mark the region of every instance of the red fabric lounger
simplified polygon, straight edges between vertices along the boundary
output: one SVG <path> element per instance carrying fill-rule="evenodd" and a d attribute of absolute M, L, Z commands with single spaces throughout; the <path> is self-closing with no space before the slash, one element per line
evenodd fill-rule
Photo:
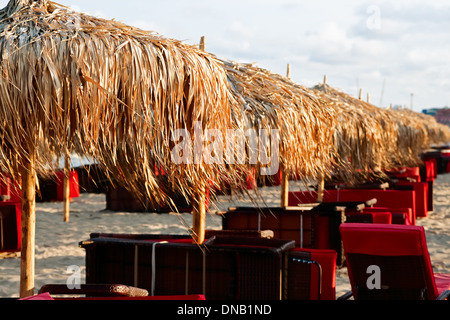
<path fill-rule="evenodd" d="M 416 209 L 415 190 L 389 190 L 367 189 L 344 189 L 342 190 L 325 190 L 324 195 L 323 202 L 339 202 L 358 201 L 365 202 L 371 199 L 377 199 L 376 205 L 382 207 L 392 207 L 396 208 L 400 207 L 412 208 L 412 213 L 410 219 L 411 224 L 415 225 Z M 305 191 L 301 192 L 289 192 L 289 206 L 296 206 L 300 203 L 315 203 L 317 196 L 317 192 Z"/>
<path fill-rule="evenodd" d="M 0 231 L 0 237 L 1 241 L 0 246 L 0 252 L 19 252 L 21 249 L 21 202 L 7 201 L 0 201 L 0 216 L 2 228 Z"/>
<path fill-rule="evenodd" d="M 349 277 L 355 299 L 362 298 L 369 299 L 374 298 L 417 299 L 421 298 L 433 300 L 446 290 L 450 289 L 450 275 L 434 275 L 427 246 L 424 228 L 420 226 L 390 225 L 380 224 L 353 224 L 341 224 L 340 229 L 345 252 Z M 380 267 L 381 289 L 371 289 L 367 287 L 368 277 L 367 266 L 376 266 Z"/>
<path fill-rule="evenodd" d="M 429 186 L 428 182 L 410 182 L 405 180 L 401 180 L 397 182 L 397 185 L 408 185 L 413 187 L 415 192 L 416 200 L 416 217 L 424 217 L 428 216 L 428 190 Z"/>

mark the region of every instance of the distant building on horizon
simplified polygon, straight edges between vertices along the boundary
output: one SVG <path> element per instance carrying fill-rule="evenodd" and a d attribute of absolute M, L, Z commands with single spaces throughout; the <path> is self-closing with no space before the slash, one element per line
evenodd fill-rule
<path fill-rule="evenodd" d="M 425 114 L 431 115 L 435 117 L 437 122 L 450 126 L 450 108 L 446 106 L 442 108 L 435 108 L 425 109 L 421 111 Z"/>

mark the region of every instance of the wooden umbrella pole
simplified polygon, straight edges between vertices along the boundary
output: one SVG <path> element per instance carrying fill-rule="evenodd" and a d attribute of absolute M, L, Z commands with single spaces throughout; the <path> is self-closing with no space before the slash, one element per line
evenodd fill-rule
<path fill-rule="evenodd" d="M 205 36 L 202 36 L 200 40 L 199 49 L 203 51 L 205 51 Z"/>
<path fill-rule="evenodd" d="M 69 220 L 70 212 L 70 169 L 69 156 L 67 155 L 65 156 L 64 173 L 64 179 L 63 192 L 64 200 L 63 198 L 64 206 L 63 221 L 66 222 L 70 221 Z"/>
<path fill-rule="evenodd" d="M 282 177 L 281 184 L 281 207 L 287 207 L 288 205 L 289 184 L 289 182 L 288 177 L 284 168 L 284 166 L 281 166 L 281 173 Z"/>
<path fill-rule="evenodd" d="M 34 292 L 35 256 L 35 223 L 36 219 L 35 210 L 36 174 L 35 167 L 35 155 L 31 154 L 28 162 L 21 168 L 22 186 L 22 202 L 21 225 L 21 261 L 20 284 L 20 297 L 22 298 L 32 296 Z"/>
<path fill-rule="evenodd" d="M 323 202 L 324 191 L 325 187 L 325 182 L 323 176 L 319 179 L 318 183 L 317 200 L 319 203 Z"/>
<path fill-rule="evenodd" d="M 194 243 L 201 244 L 205 241 L 205 229 L 206 209 L 206 205 L 205 184 L 202 182 L 200 182 L 195 194 L 195 199 L 193 199 L 193 225 L 192 229 L 193 233 L 193 239 Z M 205 52 L 205 36 L 202 36 L 200 40 L 199 49 Z"/>
<path fill-rule="evenodd" d="M 323 175 L 321 175 L 318 181 L 318 185 L 317 196 L 316 202 L 320 203 L 323 202 L 324 193 L 325 185 L 325 179 Z M 325 74 L 323 82 L 325 86 L 327 83 L 327 77 Z"/>
<path fill-rule="evenodd" d="M 204 243 L 205 237 L 205 229 L 206 207 L 206 201 L 205 188 L 204 184 L 201 184 L 196 195 L 196 199 L 193 202 L 193 239 L 195 243 L 200 244 Z"/>
<path fill-rule="evenodd" d="M 289 184 L 289 182 L 287 174 L 284 165 L 281 165 L 281 204 L 280 202 L 281 207 L 287 207 L 288 205 Z M 289 63 L 287 66 L 286 77 L 290 79 L 291 75 L 291 68 Z"/>

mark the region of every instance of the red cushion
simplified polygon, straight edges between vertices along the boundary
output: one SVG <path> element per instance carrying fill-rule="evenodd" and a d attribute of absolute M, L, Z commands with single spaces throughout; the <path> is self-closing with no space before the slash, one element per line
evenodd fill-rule
<path fill-rule="evenodd" d="M 378 224 L 362 224 L 357 223 L 353 224 L 342 224 L 340 227 L 345 252 L 349 253 L 353 253 L 388 256 L 419 255 L 428 254 L 423 227 L 419 226 L 390 225 Z"/>
<path fill-rule="evenodd" d="M 392 222 L 392 214 L 389 212 L 371 212 L 373 219 L 373 223 L 378 223 L 391 224 Z"/>

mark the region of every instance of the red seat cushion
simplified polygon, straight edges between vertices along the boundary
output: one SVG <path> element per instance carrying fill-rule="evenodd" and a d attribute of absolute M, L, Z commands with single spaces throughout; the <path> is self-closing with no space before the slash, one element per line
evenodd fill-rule
<path fill-rule="evenodd" d="M 389 212 L 371 212 L 373 219 L 373 223 L 390 224 L 392 223 L 392 214 Z"/>

